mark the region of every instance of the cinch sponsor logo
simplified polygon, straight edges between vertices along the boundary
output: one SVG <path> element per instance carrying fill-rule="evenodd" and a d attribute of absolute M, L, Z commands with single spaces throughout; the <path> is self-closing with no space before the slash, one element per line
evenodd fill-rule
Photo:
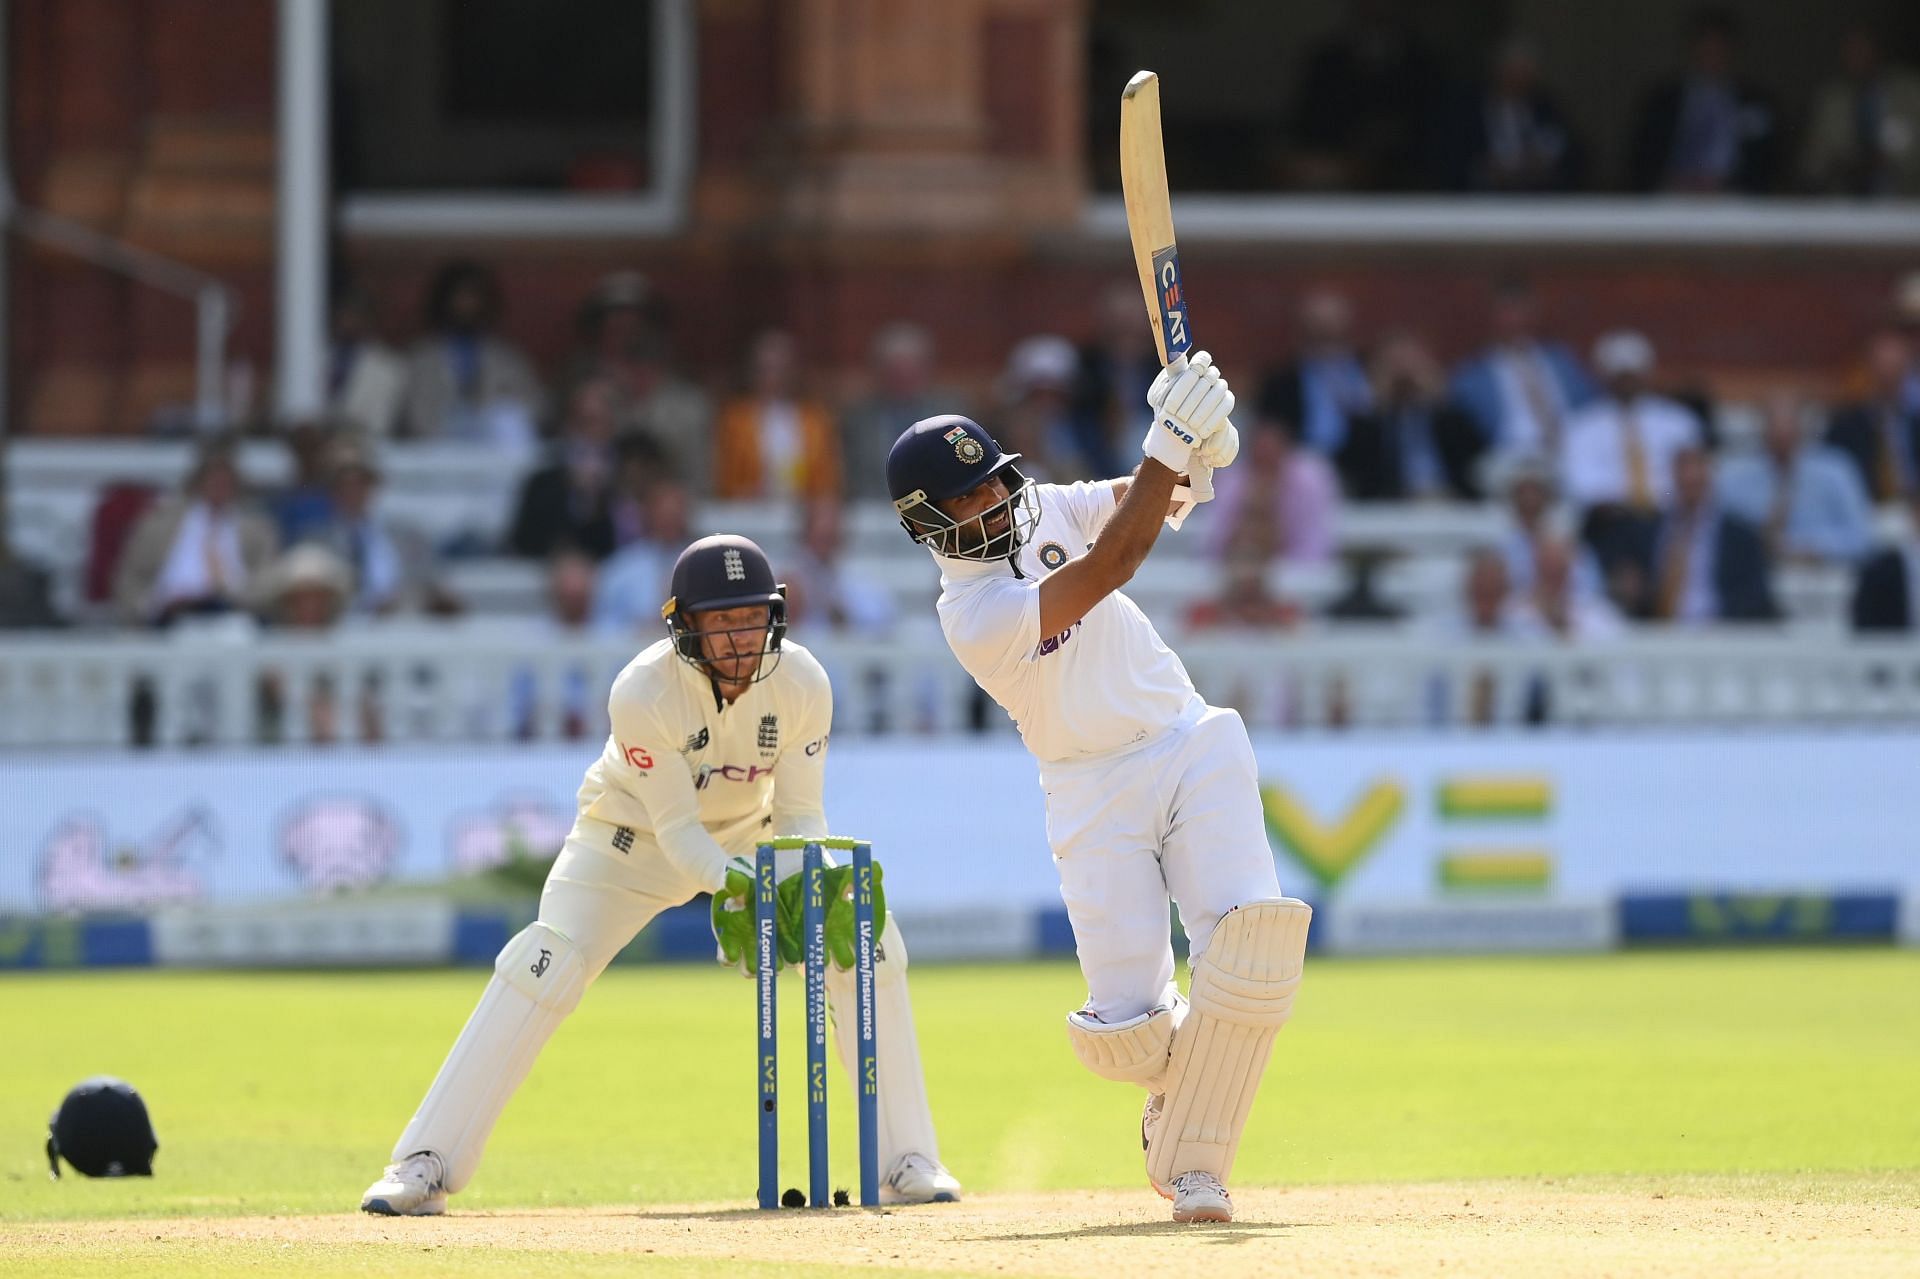
<path fill-rule="evenodd" d="M 813 740 L 805 745 L 804 752 L 806 756 L 817 756 L 828 744 L 830 735 Z"/>
<path fill-rule="evenodd" d="M 753 783 L 774 773 L 774 765 L 751 765 L 747 766 L 727 765 L 703 765 L 695 777 L 696 790 L 704 789 L 716 778 L 727 781 Z"/>

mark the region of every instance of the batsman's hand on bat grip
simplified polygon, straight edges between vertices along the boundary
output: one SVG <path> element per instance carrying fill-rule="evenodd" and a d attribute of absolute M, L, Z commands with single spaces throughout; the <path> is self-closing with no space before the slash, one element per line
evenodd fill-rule
<path fill-rule="evenodd" d="M 1233 394 L 1208 353 L 1203 351 L 1176 360 L 1165 367 L 1148 390 L 1148 401 L 1155 415 L 1143 445 L 1143 454 L 1179 473 L 1187 471 L 1192 452 L 1225 425 L 1234 403 Z"/>

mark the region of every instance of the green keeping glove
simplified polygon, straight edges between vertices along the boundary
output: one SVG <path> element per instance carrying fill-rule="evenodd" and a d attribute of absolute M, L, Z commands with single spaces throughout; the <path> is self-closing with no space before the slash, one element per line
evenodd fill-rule
<path fill-rule="evenodd" d="M 711 923 L 718 950 L 717 959 L 721 964 L 737 968 L 746 977 L 757 975 L 757 939 L 755 933 L 755 877 L 753 864 L 745 858 L 737 857 L 728 862 L 725 886 L 713 894 L 711 908 Z"/>
<path fill-rule="evenodd" d="M 856 967 L 857 951 L 855 888 L 852 866 L 836 866 L 825 871 L 826 923 L 826 946 L 831 962 L 841 970 L 851 970 Z M 886 921 L 886 911 L 882 865 L 876 860 L 872 865 L 872 892 L 874 912 L 873 943 L 877 954 Z"/>

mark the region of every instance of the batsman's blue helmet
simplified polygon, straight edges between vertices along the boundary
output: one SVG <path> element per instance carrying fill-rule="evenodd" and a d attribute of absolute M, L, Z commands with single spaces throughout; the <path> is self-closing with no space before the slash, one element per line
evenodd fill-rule
<path fill-rule="evenodd" d="M 961 415 L 941 415 L 916 422 L 897 438 L 885 464 L 889 491 L 902 526 L 914 540 L 947 557 L 985 561 L 1011 557 L 1022 546 L 1037 517 L 1029 479 L 1017 464 L 1022 455 L 1003 451 L 993 437 L 977 423 Z M 1000 503 L 958 522 L 935 505 L 967 494 L 998 475 L 1006 485 L 1009 495 Z"/>
<path fill-rule="evenodd" d="M 754 541 L 739 535 L 713 535 L 694 541 L 678 556 L 670 579 L 670 596 L 661 609 L 680 658 L 712 673 L 700 638 L 709 632 L 693 630 L 688 613 L 761 605 L 768 608 L 762 659 L 753 680 L 765 679 L 774 669 L 787 628 L 785 586 L 777 582 L 768 557 Z"/>
<path fill-rule="evenodd" d="M 130 1084 L 107 1075 L 87 1079 L 69 1091 L 50 1120 L 46 1150 L 53 1176 L 60 1175 L 60 1160 L 64 1158 L 76 1171 L 90 1177 L 150 1176 L 158 1144 L 144 1101 Z"/>

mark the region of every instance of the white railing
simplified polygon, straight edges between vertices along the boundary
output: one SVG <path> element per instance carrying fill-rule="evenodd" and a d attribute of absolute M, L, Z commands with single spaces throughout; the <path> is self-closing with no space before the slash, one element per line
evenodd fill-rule
<path fill-rule="evenodd" d="M 565 638 L 526 627 L 403 625 L 344 631 L 322 638 L 262 636 L 216 627 L 156 636 L 35 636 L 0 640 L 0 750 L 207 746 L 237 748 L 316 743 L 473 743 L 596 739 L 606 733 L 605 689 L 635 650 L 627 641 Z M 1431 642 L 1405 630 L 1343 629 L 1288 635 L 1194 637 L 1177 644 L 1203 695 L 1240 709 L 1254 729 L 1408 728 L 1544 721 L 1578 727 L 1920 722 L 1920 643 L 1811 639 L 1772 634 L 1636 635 L 1599 647 Z M 819 637 L 810 645 L 835 679 L 837 734 L 1010 732 L 1007 718 L 982 698 L 929 627 L 881 642 Z"/>

